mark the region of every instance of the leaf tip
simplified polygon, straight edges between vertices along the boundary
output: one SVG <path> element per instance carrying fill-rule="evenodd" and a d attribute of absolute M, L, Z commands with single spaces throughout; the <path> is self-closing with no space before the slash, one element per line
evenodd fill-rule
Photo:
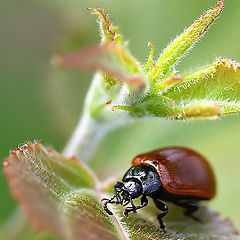
<path fill-rule="evenodd" d="M 105 41 L 105 40 L 114 42 L 116 36 L 116 32 L 113 30 L 112 21 L 108 19 L 108 15 L 104 13 L 102 9 L 100 8 L 94 9 L 96 8 L 86 8 L 94 14 L 97 14 L 100 20 L 101 31 L 103 35 L 102 38 L 103 41 Z"/>
<path fill-rule="evenodd" d="M 106 105 L 108 105 L 112 103 L 112 102 L 111 98 L 110 100 L 106 102 Z"/>
<path fill-rule="evenodd" d="M 134 108 L 130 106 L 116 105 L 111 108 L 112 110 L 113 111 L 118 110 L 122 110 L 130 112 L 134 112 Z"/>
<path fill-rule="evenodd" d="M 219 1 L 216 6 L 224 7 L 225 4 L 224 1 Z"/>
<path fill-rule="evenodd" d="M 223 10 L 224 5 L 224 1 L 219 1 L 215 6 L 209 9 L 204 13 L 188 28 L 179 36 L 174 40 L 170 44 L 160 56 L 156 62 L 157 67 L 150 75 L 155 83 L 161 76 L 164 76 L 169 73 L 170 69 L 184 56 L 184 53 L 190 50 L 192 46 L 194 46 L 206 32 Z"/>
<path fill-rule="evenodd" d="M 216 5 L 208 10 L 196 21 L 195 20 L 195 24 L 192 25 L 193 28 L 191 29 L 197 28 L 195 29 L 199 28 L 198 33 L 198 38 L 199 38 L 205 33 L 215 20 L 221 13 L 222 12 L 224 7 L 224 3 L 223 1 L 219 1 Z M 201 26 L 203 27 L 201 30 Z M 200 25 L 200 29 L 199 27 Z"/>
<path fill-rule="evenodd" d="M 214 7 L 210 8 L 210 12 L 212 10 L 217 10 L 218 13 L 215 17 L 215 18 L 222 12 L 225 5 L 224 1 L 218 1 L 216 5 Z"/>
<path fill-rule="evenodd" d="M 217 70 L 223 68 L 231 70 L 229 69 L 231 69 L 236 72 L 239 72 L 240 70 L 240 64 L 236 62 L 229 59 L 217 58 L 216 62 L 215 63 L 216 68 Z"/>

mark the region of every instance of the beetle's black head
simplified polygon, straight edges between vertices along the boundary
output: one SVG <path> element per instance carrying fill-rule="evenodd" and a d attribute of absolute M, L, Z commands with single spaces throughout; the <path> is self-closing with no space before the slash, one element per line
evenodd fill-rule
<path fill-rule="evenodd" d="M 121 183 L 122 182 L 117 182 L 114 187 L 115 195 L 110 199 L 101 199 L 105 201 L 104 206 L 105 211 L 109 214 L 112 215 L 112 212 L 107 208 L 107 204 L 111 203 L 112 204 L 120 204 L 123 206 L 125 206 L 132 202 L 132 198 L 133 199 L 140 197 L 142 194 L 142 186 L 140 182 L 136 179 L 132 178 L 125 182 Z"/>
<path fill-rule="evenodd" d="M 137 198 L 142 195 L 142 187 L 140 183 L 137 180 L 133 179 L 123 183 L 123 185 L 121 189 L 122 191 L 121 195 L 124 200 L 128 200 Z"/>

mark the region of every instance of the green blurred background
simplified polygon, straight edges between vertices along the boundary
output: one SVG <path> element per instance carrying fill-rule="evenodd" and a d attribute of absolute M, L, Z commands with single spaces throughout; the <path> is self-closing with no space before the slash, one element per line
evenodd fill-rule
<path fill-rule="evenodd" d="M 39 1 L 29 0 L 0 0 L 0 7 L 0 152 L 1 162 L 9 154 L 9 150 L 13 149 L 27 141 L 38 140 L 61 151 L 78 121 L 82 108 L 83 100 L 91 80 L 93 73 L 74 73 L 53 68 L 49 64 L 49 57 L 55 53 L 62 53 L 93 45 L 99 42 L 96 18 L 90 15 L 86 7 L 100 7 L 110 14 L 114 23 L 120 26 L 125 39 L 129 41 L 129 47 L 134 54 L 143 64 L 148 54 L 147 42 L 152 41 L 156 49 L 154 55 L 158 55 L 163 47 L 186 27 L 190 25 L 202 12 L 217 2 L 213 0 L 203 0 L 199 1 L 185 0 L 150 0 L 117 0 L 113 1 L 101 0 L 43 0 Z M 145 120 L 113 131 L 106 136 L 97 151 L 90 164 L 102 180 L 107 176 L 123 173 L 129 166 L 133 156 L 139 153 L 161 147 L 175 145 L 187 146 L 196 149 L 208 158 L 215 170 L 218 183 L 218 196 L 208 204 L 223 215 L 231 218 L 240 230 L 240 188 L 239 184 L 240 158 L 240 115 L 236 115 L 213 121 L 176 122 Z M 240 50 L 239 46 L 240 38 L 240 1 L 232 0 L 225 0 L 226 5 L 223 13 L 202 40 L 178 66 L 179 71 L 188 71 L 205 64 L 213 62 L 216 57 L 223 56 L 240 62 Z M 15 211 L 17 205 L 10 195 L 2 169 L 0 175 L 0 225 L 4 225 Z"/>

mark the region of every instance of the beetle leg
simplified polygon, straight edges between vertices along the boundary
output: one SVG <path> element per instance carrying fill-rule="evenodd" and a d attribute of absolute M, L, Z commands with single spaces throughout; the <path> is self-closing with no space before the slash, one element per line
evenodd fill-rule
<path fill-rule="evenodd" d="M 106 200 L 106 203 L 105 201 L 103 208 L 104 206 L 104 210 L 110 215 L 114 215 L 113 214 L 108 208 L 107 205 L 108 203 L 112 203 L 112 200 L 110 199 L 103 199 L 101 200 Z"/>
<path fill-rule="evenodd" d="M 129 207 L 125 208 L 124 212 L 123 214 L 127 217 L 128 217 L 128 213 L 132 211 L 135 212 L 137 211 L 135 210 L 137 210 L 144 207 L 148 205 L 148 200 L 146 196 L 144 194 L 141 199 L 141 205 L 139 206 L 135 206 L 132 201 L 131 199 L 131 201 L 132 207 Z"/>
<path fill-rule="evenodd" d="M 166 232 L 166 228 L 164 224 L 163 223 L 162 218 L 168 213 L 168 209 L 167 205 L 160 201 L 155 199 L 153 199 L 156 206 L 159 210 L 160 210 L 164 212 L 162 213 L 157 216 L 160 226 L 161 229 L 165 232 Z"/>
<path fill-rule="evenodd" d="M 191 218 L 197 222 L 202 223 L 203 223 L 202 220 L 197 217 L 193 215 L 191 215 L 199 209 L 199 205 L 197 203 L 191 202 L 175 202 L 175 204 L 182 207 L 186 209 L 184 213 L 185 213 L 185 215 Z"/>
<path fill-rule="evenodd" d="M 117 201 L 113 201 L 114 198 L 116 198 L 116 195 L 114 196 L 110 199 L 104 198 L 100 201 L 105 201 L 104 206 L 103 206 L 105 211 L 110 215 L 113 215 L 113 213 L 108 209 L 107 204 L 110 204 L 108 203 L 113 204 L 119 204 L 119 203 L 118 199 Z"/>
<path fill-rule="evenodd" d="M 109 215 L 113 215 L 113 213 L 109 210 L 107 206 L 109 203 L 112 204 L 122 204 L 123 202 L 123 201 L 120 196 L 119 193 L 123 191 L 121 189 L 123 186 L 123 183 L 119 182 L 117 182 L 114 187 L 114 190 L 115 194 L 111 199 L 107 199 L 107 198 L 102 199 L 102 201 L 105 201 L 104 205 L 104 209 Z M 116 201 L 113 201 L 114 198 L 116 198 Z M 118 190 L 119 188 L 120 188 L 120 190 Z"/>

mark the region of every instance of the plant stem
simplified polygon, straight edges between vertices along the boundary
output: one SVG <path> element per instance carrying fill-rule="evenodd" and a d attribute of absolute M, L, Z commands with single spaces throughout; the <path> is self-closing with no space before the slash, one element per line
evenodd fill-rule
<path fill-rule="evenodd" d="M 70 139 L 66 145 L 63 152 L 65 156 L 69 157 L 76 156 L 81 161 L 86 162 L 90 160 L 100 142 L 110 129 L 117 125 L 121 124 L 120 118 L 116 118 L 118 114 L 111 114 L 111 111 L 106 111 L 101 107 L 98 106 L 107 101 L 105 98 L 105 93 L 102 89 L 102 78 L 101 74 L 97 73 L 94 77 L 92 83 L 88 92 L 85 100 L 83 113 L 77 126 Z"/>
<path fill-rule="evenodd" d="M 101 140 L 104 136 L 109 130 L 110 129 L 109 124 L 109 122 L 105 122 L 103 121 L 101 122 L 91 118 L 87 112 L 85 112 L 81 118 L 78 125 L 75 130 L 72 136 L 68 142 L 63 152 L 65 156 L 69 157 L 74 156 L 78 158 L 82 161 L 89 161 L 92 156 Z"/>

